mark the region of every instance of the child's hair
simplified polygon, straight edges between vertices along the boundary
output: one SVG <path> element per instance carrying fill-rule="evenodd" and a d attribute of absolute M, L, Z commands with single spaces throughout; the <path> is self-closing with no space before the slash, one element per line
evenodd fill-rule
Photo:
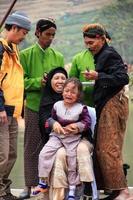
<path fill-rule="evenodd" d="M 67 85 L 67 84 L 72 83 L 76 86 L 74 87 L 77 87 L 78 89 L 78 102 L 81 102 L 83 98 L 83 86 L 79 79 L 75 77 L 71 77 L 73 78 L 68 78 L 65 82 L 63 89 L 64 91 L 64 89 Z"/>

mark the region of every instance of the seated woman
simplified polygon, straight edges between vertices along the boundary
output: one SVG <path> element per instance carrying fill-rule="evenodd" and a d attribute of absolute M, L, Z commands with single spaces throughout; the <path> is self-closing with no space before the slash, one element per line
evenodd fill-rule
<path fill-rule="evenodd" d="M 41 101 L 39 114 L 40 116 L 40 126 L 43 140 L 44 144 L 46 143 L 49 137 L 49 135 L 50 131 L 46 132 L 44 127 L 46 126 L 45 122 L 51 115 L 51 111 L 54 103 L 62 99 L 62 94 L 64 83 L 66 79 L 67 75 L 67 73 L 63 68 L 59 67 L 50 72 L 47 77 L 47 81 L 45 86 L 43 90 L 42 100 Z M 56 154 L 56 158 L 50 180 L 50 189 L 49 198 L 52 200 L 63 200 L 65 197 L 65 189 L 66 191 L 68 187 L 67 176 L 67 168 L 66 153 L 64 149 L 65 148 L 62 148 L 58 150 Z M 92 163 L 91 154 L 93 147 L 93 145 L 88 141 L 84 138 L 85 139 L 82 139 L 77 148 L 77 159 L 80 177 L 81 182 L 93 182 L 94 178 Z M 74 134 L 78 133 L 78 128 L 75 123 L 71 126 L 69 126 L 69 131 L 70 131 Z"/>
<path fill-rule="evenodd" d="M 45 130 L 51 127 L 51 131 L 50 136 L 48 142 L 44 146 L 39 155 L 39 176 L 40 180 L 38 185 L 33 192 L 35 195 L 48 189 L 49 178 L 52 170 L 55 158 L 56 153 L 59 148 L 64 147 L 66 151 L 67 155 L 67 164 L 69 169 L 67 173 L 68 177 L 69 191 L 67 200 L 74 200 L 75 196 L 76 186 L 80 183 L 80 179 L 79 174 L 77 171 L 77 147 L 84 133 L 85 132 L 89 132 L 91 138 L 91 133 L 90 129 L 91 123 L 91 119 L 87 107 L 81 103 L 81 99 L 83 91 L 82 90 L 82 83 L 76 78 L 68 78 L 65 82 L 62 95 L 64 100 L 58 101 L 54 104 L 52 109 L 51 116 L 46 122 Z M 79 132 L 76 134 L 72 134 L 69 130 L 69 126 L 73 124 L 77 125 Z"/>

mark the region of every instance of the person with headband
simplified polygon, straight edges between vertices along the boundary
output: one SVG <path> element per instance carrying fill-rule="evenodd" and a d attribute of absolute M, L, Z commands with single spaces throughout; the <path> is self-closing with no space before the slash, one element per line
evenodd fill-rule
<path fill-rule="evenodd" d="M 45 85 L 45 80 L 44 73 L 47 74 L 50 70 L 55 68 L 58 66 L 64 67 L 64 59 L 62 54 L 54 49 L 50 47 L 56 33 L 57 27 L 53 19 L 49 18 L 45 18 L 39 20 L 36 25 L 35 35 L 37 38 L 37 42 L 30 47 L 26 49 L 21 51 L 20 56 L 20 60 L 24 70 L 24 78 L 25 90 L 26 102 L 24 115 L 25 117 L 25 122 L 24 145 L 24 169 L 25 187 L 24 191 L 20 194 L 19 199 L 29 198 L 31 193 L 31 188 L 37 186 L 38 182 L 38 156 L 43 146 L 41 135 L 39 127 L 39 113 L 38 115 L 42 88 L 42 86 Z"/>
<path fill-rule="evenodd" d="M 67 73 L 64 68 L 58 67 L 55 69 L 53 69 L 48 73 L 46 83 L 43 89 L 39 112 L 39 122 L 44 143 L 45 145 L 47 141 L 48 141 L 51 130 L 53 130 L 59 133 L 60 135 L 60 129 L 57 128 L 56 124 L 52 126 L 49 126 L 48 120 L 50 116 L 51 118 L 51 113 L 53 106 L 57 101 L 62 100 L 62 94 L 65 81 L 65 76 L 67 79 Z M 90 136 L 90 131 L 88 130 L 87 132 L 79 143 L 77 147 L 77 159 L 78 171 L 80 178 L 80 184 L 79 182 L 77 187 L 76 185 L 75 196 L 75 200 L 79 200 L 83 193 L 83 182 L 90 182 L 90 183 L 92 187 L 93 199 L 97 199 L 97 193 L 96 186 L 94 178 L 93 168 L 91 155 L 93 147 L 92 142 L 92 140 Z M 52 200 L 63 200 L 67 198 L 67 191 L 69 186 L 68 183 L 68 170 L 67 155 L 66 151 L 64 147 L 58 149 L 56 153 L 56 160 L 55 158 L 53 169 L 50 175 L 50 179 L 49 184 L 50 188 L 49 199 Z M 69 127 L 69 132 L 74 135 L 79 133 L 79 129 L 76 123 L 72 123 Z M 45 192 L 47 190 L 42 190 L 42 184 L 40 184 L 41 188 L 41 191 Z M 89 109 L 89 113 L 92 119 L 92 114 Z M 91 126 L 91 130 L 93 129 Z M 67 129 L 68 131 L 68 126 Z M 91 121 L 92 124 L 92 120 Z"/>
<path fill-rule="evenodd" d="M 23 69 L 20 63 L 19 58 L 19 54 L 17 46 L 22 40 L 24 40 L 27 34 L 31 28 L 31 22 L 28 16 L 24 12 L 20 11 L 16 11 L 7 17 L 5 22 L 5 26 L 2 34 L 4 38 L 0 38 L 0 200 L 14 200 L 18 198 L 11 194 L 10 186 L 12 182 L 9 178 L 10 173 L 15 163 L 17 156 L 17 145 L 18 127 L 17 118 L 21 116 L 22 107 L 23 103 L 23 94 L 24 90 Z"/>
<path fill-rule="evenodd" d="M 95 69 L 94 60 L 92 53 L 90 52 L 87 46 L 86 45 L 86 49 L 84 50 L 83 50 L 75 55 L 72 60 L 72 65 L 70 69 L 69 76 L 71 77 L 75 77 L 79 78 L 80 81 L 85 82 L 87 81 L 88 82 L 88 85 L 85 85 L 83 89 L 84 91 L 84 102 L 87 104 L 85 105 L 94 106 L 93 98 L 92 97 L 93 89 L 93 85 L 89 84 L 90 81 L 88 80 L 86 80 L 85 76 L 83 72 L 86 70 L 93 70 Z M 86 29 L 86 26 L 83 27 L 83 33 Z"/>
<path fill-rule="evenodd" d="M 83 50 L 75 55 L 72 60 L 72 64 L 69 72 L 69 76 L 71 77 L 75 77 L 79 78 L 79 80 L 86 83 L 87 84 L 83 85 L 83 94 L 84 92 L 83 99 L 85 104 L 89 106 L 88 107 L 89 112 L 91 112 L 93 116 L 93 118 L 92 122 L 94 122 L 93 126 L 95 126 L 95 120 L 96 122 L 95 115 L 96 117 L 95 111 L 93 97 L 93 92 L 94 84 L 90 82 L 93 82 L 91 81 L 86 79 L 84 72 L 84 71 L 89 70 L 94 70 L 95 68 L 94 59 L 92 54 L 90 50 L 89 50 L 87 45 L 85 44 L 86 49 Z M 88 190 L 88 187 L 90 187 L 90 183 L 89 185 L 86 181 L 85 186 L 84 193 L 88 195 L 91 195 L 91 191 Z M 87 30 L 87 26 L 85 25 L 84 24 L 82 31 L 83 33 Z M 81 151 L 81 155 L 82 157 L 82 153 Z M 89 151 L 88 154 L 89 156 Z M 84 40 L 84 37 L 83 38 Z M 93 132 L 94 134 L 94 131 Z"/>
<path fill-rule="evenodd" d="M 127 200 L 130 196 L 128 189 L 127 182 L 124 173 L 123 169 L 122 150 L 126 128 L 126 124 L 128 116 L 128 99 L 124 92 L 124 87 L 129 83 L 129 79 L 125 65 L 121 57 L 114 48 L 108 45 L 107 40 L 107 34 L 104 27 L 100 24 L 88 24 L 86 29 L 83 33 L 84 40 L 89 49 L 92 53 L 94 57 L 95 65 L 95 70 L 85 71 L 84 70 L 84 74 L 87 80 L 95 80 L 94 89 L 94 100 L 96 111 L 97 120 L 95 136 L 94 161 L 95 174 L 97 183 L 97 187 L 100 189 L 107 189 L 112 191 L 111 195 L 103 199 L 114 200 Z"/>

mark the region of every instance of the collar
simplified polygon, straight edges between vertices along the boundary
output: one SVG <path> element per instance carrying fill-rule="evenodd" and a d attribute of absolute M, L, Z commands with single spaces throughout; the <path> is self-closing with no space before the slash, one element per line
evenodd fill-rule
<path fill-rule="evenodd" d="M 48 48 L 44 49 L 42 48 L 38 42 L 36 42 L 36 44 L 43 53 L 45 53 L 47 49 Z"/>
<path fill-rule="evenodd" d="M 107 47 L 108 47 L 108 45 L 106 41 L 105 43 L 98 53 L 94 55 L 94 59 L 96 60 L 102 51 Z"/>
<path fill-rule="evenodd" d="M 14 49 L 16 45 L 12 43 L 11 44 L 10 46 L 7 41 L 5 40 L 7 39 L 1 38 L 0 37 L 0 41 L 2 42 L 4 48 L 7 52 L 13 54 L 11 53 L 15 53 Z M 12 47 L 12 48 L 11 49 L 11 47 Z"/>

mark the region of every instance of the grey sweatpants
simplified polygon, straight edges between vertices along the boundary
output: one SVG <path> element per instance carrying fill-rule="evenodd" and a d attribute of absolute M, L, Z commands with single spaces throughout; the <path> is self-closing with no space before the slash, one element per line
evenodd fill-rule
<path fill-rule="evenodd" d="M 68 173 L 68 181 L 69 185 L 75 185 L 79 184 L 79 176 L 76 169 L 77 158 L 76 153 L 77 155 L 77 145 L 78 145 L 80 141 L 81 135 L 76 135 L 66 136 L 63 138 L 59 137 L 61 136 L 56 134 L 57 133 L 52 133 L 49 140 L 45 145 L 41 151 L 39 155 L 39 177 L 49 177 L 51 171 L 55 160 L 57 150 L 63 146 L 66 150 L 67 155 Z"/>

